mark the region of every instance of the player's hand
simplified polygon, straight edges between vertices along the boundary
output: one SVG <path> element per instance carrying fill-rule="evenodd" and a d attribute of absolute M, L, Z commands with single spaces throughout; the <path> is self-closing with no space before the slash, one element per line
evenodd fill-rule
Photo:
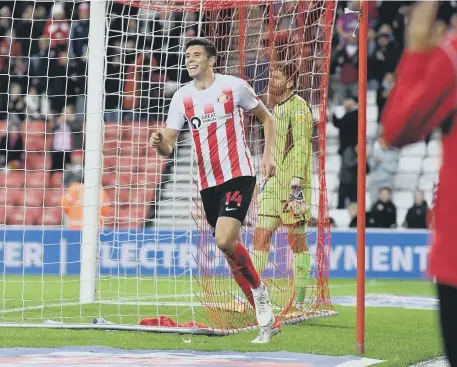
<path fill-rule="evenodd" d="M 438 1 L 434 0 L 429 0 L 423 1 L 414 6 L 406 33 L 406 49 L 413 51 L 425 51 L 437 45 L 436 44 L 435 37 L 433 37 L 432 32 L 436 18 L 438 6 Z"/>
<path fill-rule="evenodd" d="M 267 179 L 275 175 L 276 171 L 276 167 L 272 154 L 264 154 L 262 160 L 262 165 L 263 175 L 265 179 Z"/>
<path fill-rule="evenodd" d="M 157 148 L 157 147 L 163 140 L 163 134 L 160 132 L 155 133 L 151 134 L 149 141 L 150 146 L 153 148 Z"/>
<path fill-rule="evenodd" d="M 304 199 L 303 187 L 302 186 L 302 181 L 300 178 L 294 177 L 291 182 L 291 187 L 290 191 L 289 200 L 286 206 L 287 210 L 291 210 L 295 216 L 301 216 L 305 214 L 306 210 L 306 203 Z"/>

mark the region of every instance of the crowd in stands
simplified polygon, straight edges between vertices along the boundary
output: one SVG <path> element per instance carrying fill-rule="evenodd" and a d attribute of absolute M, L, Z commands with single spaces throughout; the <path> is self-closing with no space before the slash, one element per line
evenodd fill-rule
<path fill-rule="evenodd" d="M 347 208 L 350 219 L 350 228 L 357 225 L 357 172 L 358 88 L 358 7 L 359 2 L 355 1 L 339 2 L 334 36 L 331 66 L 331 98 L 330 105 L 344 105 L 343 116 L 332 115 L 330 120 L 339 131 L 339 146 L 338 153 L 341 158 L 337 209 Z M 368 88 L 376 93 L 377 116 L 375 120 L 379 123 L 384 105 L 395 83 L 395 71 L 403 50 L 404 33 L 413 2 L 401 1 L 373 1 L 367 3 L 369 17 L 368 50 Z M 405 218 L 397 218 L 397 210 L 392 194 L 396 188 L 394 182 L 399 170 L 400 151 L 386 146 L 382 141 L 382 132 L 380 126 L 370 147 L 367 159 L 368 197 L 371 204 L 366 214 L 367 227 L 392 228 L 400 226 L 408 228 L 427 228 L 429 224 L 429 203 L 425 200 L 424 191 L 418 187 L 412 196 L 412 205 L 407 212 Z M 437 37 L 443 37 L 447 31 L 457 30 L 457 2 L 442 2 L 434 31 Z M 429 144 L 430 136 L 425 139 L 425 144 Z M 355 12 L 344 12 L 345 7 Z"/>
<path fill-rule="evenodd" d="M 28 158 L 22 153 L 40 150 L 50 152 L 50 162 L 44 164 L 51 174 L 50 187 L 70 187 L 74 182 L 81 183 L 82 171 L 83 130 L 85 115 L 87 76 L 87 55 L 89 28 L 89 2 L 79 0 L 72 2 L 2 1 L 0 5 L 0 121 L 9 121 L 0 128 L 0 165 L 9 169 L 25 168 Z M 148 123 L 163 120 L 166 105 L 179 84 L 185 83 L 190 79 L 180 64 L 183 60 L 179 57 L 185 40 L 196 35 L 198 15 L 194 13 L 156 13 L 152 10 L 130 9 L 139 15 L 135 17 L 121 17 L 122 5 L 112 4 L 107 47 L 105 97 L 105 122 L 131 121 Z M 339 131 L 339 146 L 337 154 L 341 157 L 337 208 L 349 210 L 351 228 L 356 225 L 357 173 L 358 85 L 358 13 L 343 11 L 347 7 L 357 10 L 358 1 L 339 1 L 334 36 L 332 42 L 330 107 L 343 106 L 343 115 L 331 114 L 328 119 Z M 376 104 L 378 108 L 378 122 L 390 92 L 395 84 L 395 70 L 403 49 L 403 36 L 411 4 L 403 1 L 369 1 L 368 65 L 369 89 L 376 91 Z M 369 154 L 367 165 L 369 196 L 372 204 L 367 214 L 367 225 L 373 227 L 392 228 L 398 225 L 396 205 L 393 201 L 394 179 L 398 169 L 400 152 L 385 146 L 376 139 Z M 427 228 L 428 205 L 421 190 L 414 192 L 413 205 L 407 213 L 403 225 L 409 228 Z M 449 29 L 457 29 L 457 2 L 451 1 L 441 5 L 442 21 L 436 23 L 435 31 L 439 37 Z M 256 91 L 266 89 L 266 78 L 257 76 L 268 74 L 268 57 L 257 53 L 256 70 L 247 59 L 246 74 L 254 79 Z M 44 133 L 40 148 L 34 141 L 23 136 L 36 121 L 35 134 Z M 220 22 L 218 32 L 229 32 L 228 22 Z M 102 182 L 115 183 L 107 178 L 113 171 L 107 171 Z M 148 153 L 142 152 L 139 158 L 149 159 Z M 139 47 L 152 52 L 136 53 Z M 179 28 L 172 25 L 186 23 Z"/>

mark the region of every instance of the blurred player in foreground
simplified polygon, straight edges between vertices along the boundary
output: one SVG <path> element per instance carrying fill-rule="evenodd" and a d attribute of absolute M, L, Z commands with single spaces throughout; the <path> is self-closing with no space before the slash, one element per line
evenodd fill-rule
<path fill-rule="evenodd" d="M 439 182 L 434 210 L 434 233 L 429 262 L 429 272 L 436 280 L 438 295 L 440 302 L 440 318 L 445 350 L 451 366 L 457 367 L 457 232 L 455 228 L 457 220 L 457 196 L 455 188 L 457 179 L 457 34 L 451 32 L 443 41 L 435 36 L 435 25 L 438 3 L 434 1 L 423 1 L 414 7 L 406 35 L 406 48 L 398 68 L 396 85 L 390 95 L 381 120 L 384 127 L 384 138 L 386 143 L 397 148 L 421 140 L 435 129 L 440 127 L 442 134 L 442 163 L 439 174 Z"/>
<path fill-rule="evenodd" d="M 310 265 L 310 257 L 306 242 L 306 224 L 310 217 L 313 166 L 312 155 L 312 142 L 313 120 L 311 111 L 306 101 L 294 93 L 298 76 L 298 71 L 294 62 L 280 62 L 273 67 L 270 79 L 269 92 L 275 100 L 275 106 L 274 110 L 277 127 L 277 135 L 274 152 L 274 159 L 277 165 L 276 174 L 264 186 L 260 197 L 257 226 L 254 235 L 254 262 L 257 272 L 261 275 L 267 265 L 273 233 L 278 229 L 281 224 L 287 228 L 288 242 L 293 253 L 293 266 L 295 290 L 295 300 L 294 305 L 297 310 L 303 310 Z"/>
<path fill-rule="evenodd" d="M 253 265 L 250 255 L 241 242 L 241 226 L 246 216 L 256 184 L 256 175 L 251 154 L 246 144 L 241 110 L 250 111 L 263 123 L 265 134 L 265 149 L 262 162 L 263 172 L 266 178 L 275 175 L 275 165 L 272 154 L 275 136 L 275 122 L 273 117 L 246 82 L 233 76 L 215 74 L 213 70 L 216 64 L 217 52 L 215 45 L 207 39 L 196 38 L 186 43 L 185 60 L 187 71 L 193 80 L 175 92 L 170 105 L 166 127 L 161 133 L 151 134 L 150 145 L 156 148 L 160 155 L 168 156 L 172 153 L 180 131 L 187 119 L 191 130 L 198 163 L 202 202 L 208 223 L 214 230 L 215 241 L 219 249 L 224 253 L 236 281 L 256 311 L 256 315 L 260 330 L 259 336 L 252 343 L 267 343 L 280 329 L 280 323 L 276 320 L 272 308 L 268 288 L 261 280 Z"/>

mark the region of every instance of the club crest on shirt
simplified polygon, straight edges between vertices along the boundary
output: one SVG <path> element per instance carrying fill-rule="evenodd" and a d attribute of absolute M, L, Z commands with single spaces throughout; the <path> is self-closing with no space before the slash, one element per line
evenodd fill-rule
<path fill-rule="evenodd" d="M 306 118 L 305 112 L 303 111 L 296 111 L 295 116 L 297 122 L 305 122 Z"/>
<path fill-rule="evenodd" d="M 222 104 L 226 103 L 230 101 L 230 97 L 228 95 L 224 94 L 220 95 L 222 96 L 217 97 L 217 101 L 218 103 L 222 103 Z"/>

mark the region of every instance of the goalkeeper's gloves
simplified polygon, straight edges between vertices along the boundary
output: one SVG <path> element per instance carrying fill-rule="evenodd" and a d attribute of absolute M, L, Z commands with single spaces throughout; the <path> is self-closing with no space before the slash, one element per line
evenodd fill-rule
<path fill-rule="evenodd" d="M 292 211 L 295 216 L 303 216 L 306 211 L 306 203 L 304 199 L 304 196 L 301 178 L 295 177 L 291 180 L 291 186 L 290 191 L 289 200 L 287 204 L 287 208 Z"/>

